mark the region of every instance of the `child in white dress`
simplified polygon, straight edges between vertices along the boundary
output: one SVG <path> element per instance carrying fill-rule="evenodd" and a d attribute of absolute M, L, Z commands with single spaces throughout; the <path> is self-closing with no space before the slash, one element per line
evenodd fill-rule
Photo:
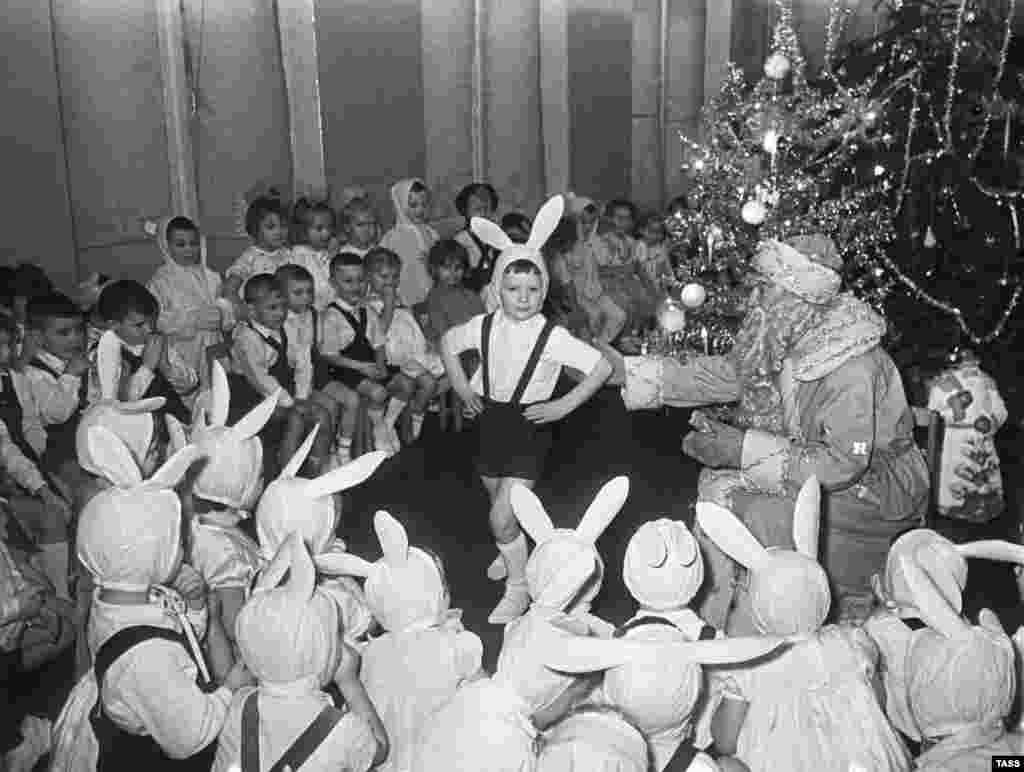
<path fill-rule="evenodd" d="M 719 505 L 698 501 L 697 522 L 713 542 L 748 571 L 750 604 L 759 632 L 771 635 L 803 635 L 808 637 L 766 661 L 731 671 L 712 723 L 712 734 L 719 752 L 735 755 L 755 772 L 784 769 L 800 772 L 818 772 L 824 769 L 848 770 L 852 765 L 875 772 L 903 772 L 910 769 L 909 755 L 879 705 L 873 686 L 878 653 L 868 634 L 850 625 L 823 626 L 831 601 L 828 578 L 817 560 L 821 490 L 817 478 L 812 476 L 801 488 L 794 509 L 793 540 L 798 549 L 763 548 L 737 517 Z"/>
<path fill-rule="evenodd" d="M 431 200 L 430 191 L 422 180 L 413 178 L 396 182 L 391 189 L 391 198 L 395 210 L 396 224 L 381 238 L 380 245 L 400 256 L 403 268 L 398 296 L 411 308 L 425 299 L 432 285 L 427 263 L 427 253 L 440 236 L 428 222 Z"/>
<path fill-rule="evenodd" d="M 364 454 L 348 464 L 311 480 L 296 476 L 311 448 L 318 429 L 314 429 L 277 478 L 268 485 L 258 503 L 255 518 L 260 549 L 265 559 L 271 559 L 291 533 L 298 533 L 317 560 L 327 554 L 346 551 L 344 542 L 335 535 L 340 521 L 340 508 L 336 494 L 360 484 L 371 476 L 388 454 L 378 451 Z M 344 625 L 346 640 L 352 644 L 358 644 L 373 625 L 373 619 L 362 590 L 357 582 L 348 577 L 319 580 L 318 587 L 334 599 L 339 608 L 339 615 Z"/>
<path fill-rule="evenodd" d="M 450 609 L 448 591 L 440 562 L 424 550 L 410 546 L 404 526 L 383 510 L 375 514 L 374 523 L 384 556 L 373 565 L 351 554 L 327 554 L 316 562 L 323 571 L 364 577 L 367 606 L 386 632 L 370 641 L 362 651 L 361 680 L 385 727 L 390 743 L 390 756 L 379 769 L 383 772 L 405 772 L 413 767 L 415 744 L 424 723 L 466 683 L 484 676 L 481 667 L 483 648 L 478 636 L 462 628 L 460 611 Z"/>
<path fill-rule="evenodd" d="M 318 202 L 304 209 L 296 226 L 302 237 L 291 247 L 291 257 L 289 262 L 304 267 L 312 276 L 314 283 L 314 294 L 313 307 L 318 311 L 322 311 L 334 299 L 335 294 L 330 275 L 330 262 L 337 250 L 331 248 L 336 236 L 336 217 L 333 209 L 326 202 Z"/>
<path fill-rule="evenodd" d="M 254 200 L 246 209 L 245 220 L 245 231 L 253 241 L 227 270 L 220 294 L 233 304 L 236 318 L 241 319 L 247 318 L 243 292 L 244 283 L 252 276 L 266 273 L 273 274 L 281 265 L 291 262 L 291 250 L 287 244 L 287 227 L 286 218 L 279 199 L 272 197 L 261 197 Z"/>
<path fill-rule="evenodd" d="M 315 570 L 302 539 L 295 533 L 284 541 L 273 562 L 261 575 L 252 597 L 237 616 L 237 637 L 242 656 L 259 683 L 256 687 L 239 690 L 231 704 L 212 768 L 213 772 L 259 772 L 287 768 L 309 772 L 331 771 L 365 772 L 388 756 L 388 743 L 381 724 L 358 679 L 359 656 L 338 638 L 339 622 L 336 604 L 316 586 Z M 332 681 L 337 683 L 350 711 L 344 714 L 322 688 Z M 286 584 L 278 586 L 286 572 L 289 576 Z"/>
<path fill-rule="evenodd" d="M 508 493 L 516 483 L 532 488 L 541 476 L 552 441 L 550 423 L 562 419 L 591 397 L 610 374 L 610 364 L 597 350 L 575 338 L 540 313 L 548 286 L 548 271 L 540 250 L 559 222 L 564 205 L 561 196 L 553 197 L 540 209 L 527 244 L 517 246 L 494 223 L 476 217 L 472 226 L 481 239 L 502 251 L 491 281 L 496 295 L 501 298 L 502 308 L 447 331 L 442 340 L 442 354 L 449 380 L 470 413 L 479 418 L 479 441 L 476 466 L 491 501 L 490 522 L 507 575 L 505 594 L 489 618 L 492 624 L 506 624 L 523 614 L 529 603 L 525 572 L 529 549 L 509 505 Z M 559 399 L 550 399 L 563 365 L 584 372 L 585 378 Z M 480 350 L 482 363 L 470 381 L 459 358 L 463 351 Z"/>
<path fill-rule="evenodd" d="M 380 231 L 377 214 L 371 201 L 364 196 L 350 200 L 342 210 L 342 215 L 345 232 L 347 239 L 346 243 L 340 247 L 339 253 L 351 253 L 363 258 L 374 247 L 378 244 L 380 237 Z"/>

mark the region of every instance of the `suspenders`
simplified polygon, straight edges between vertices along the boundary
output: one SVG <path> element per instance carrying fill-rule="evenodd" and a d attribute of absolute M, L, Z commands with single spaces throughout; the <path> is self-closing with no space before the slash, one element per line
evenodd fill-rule
<path fill-rule="evenodd" d="M 532 379 L 540 360 L 542 354 L 555 325 L 552 320 L 546 319 L 545 324 L 535 343 L 530 355 L 512 396 L 509 401 L 510 405 L 519 406 L 526 389 Z M 482 324 L 481 341 L 482 376 L 483 394 L 485 399 L 491 400 L 489 368 L 490 362 L 490 339 L 494 316 L 493 312 L 484 317 Z"/>

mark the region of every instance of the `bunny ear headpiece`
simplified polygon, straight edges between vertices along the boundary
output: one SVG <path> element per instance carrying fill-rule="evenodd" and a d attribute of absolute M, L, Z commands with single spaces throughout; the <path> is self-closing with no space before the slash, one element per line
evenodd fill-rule
<path fill-rule="evenodd" d="M 523 528 L 538 545 L 528 561 L 526 572 L 528 587 L 534 602 L 546 607 L 562 609 L 574 599 L 597 572 L 597 578 L 578 601 L 584 603 L 590 602 L 600 589 L 600 580 L 603 573 L 603 564 L 594 544 L 622 508 L 628 495 L 630 480 L 626 477 L 618 477 L 605 484 L 589 507 L 575 530 L 556 529 L 540 501 L 532 491 L 521 485 L 512 486 L 510 499 L 513 511 Z"/>
<path fill-rule="evenodd" d="M 311 688 L 318 688 L 329 679 L 337 662 L 338 642 L 338 614 L 336 605 L 329 597 L 316 591 L 316 573 L 311 557 L 299 534 L 293 532 L 285 538 L 270 564 L 261 572 L 253 595 L 241 610 L 236 620 L 236 638 L 244 661 L 258 679 L 283 684 L 309 680 Z M 288 578 L 284 584 L 279 584 L 287 572 Z"/>
<path fill-rule="evenodd" d="M 663 518 L 642 525 L 633 536 L 627 546 L 623 565 L 623 579 L 632 596 L 644 607 L 655 610 L 663 610 L 681 607 L 689 602 L 700 588 L 704 577 L 704 565 L 696 540 L 684 523 Z"/>
<path fill-rule="evenodd" d="M 827 615 L 831 600 L 827 576 L 816 558 L 820 497 L 818 479 L 812 475 L 802 487 L 798 495 L 794 512 L 793 537 L 797 552 L 777 548 L 765 549 L 733 513 L 714 503 L 697 502 L 697 521 L 706 534 L 728 555 L 748 569 L 750 576 L 750 594 L 755 617 L 765 632 L 780 634 L 810 633 L 819 628 Z"/>
<path fill-rule="evenodd" d="M 79 522 L 77 542 L 78 556 L 101 587 L 131 591 L 143 591 L 170 578 L 180 552 L 181 503 L 174 489 L 200 454 L 196 446 L 187 446 L 177 452 L 147 480 L 143 478 L 138 466 L 124 443 L 113 433 L 101 426 L 92 426 L 86 433 L 91 457 L 95 459 L 100 474 L 115 486 L 98 493 L 83 509 Z"/>
<path fill-rule="evenodd" d="M 883 577 L 873 579 L 875 593 L 891 610 L 904 616 L 917 614 L 916 602 L 902 569 L 904 559 L 912 561 L 926 573 L 949 605 L 959 612 L 962 607 L 962 594 L 967 582 L 968 568 L 967 562 L 968 552 L 932 529 L 913 529 L 903 534 L 893 542 L 888 552 Z"/>
<path fill-rule="evenodd" d="M 556 195 L 548 200 L 540 209 L 533 223 L 530 235 L 525 244 L 516 244 L 498 225 L 487 219 L 475 217 L 470 220 L 470 229 L 476 236 L 489 245 L 501 251 L 494 269 L 491 288 L 495 297 L 500 297 L 501 282 L 505 271 L 512 262 L 518 260 L 527 260 L 537 267 L 542 278 L 541 295 L 546 296 L 549 283 L 549 278 L 546 263 L 541 253 L 542 248 L 556 228 L 564 212 L 564 201 L 562 196 Z"/>

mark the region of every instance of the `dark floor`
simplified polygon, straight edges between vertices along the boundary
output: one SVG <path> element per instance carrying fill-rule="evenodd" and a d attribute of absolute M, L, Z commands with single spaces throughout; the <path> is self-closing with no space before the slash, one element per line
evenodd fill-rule
<path fill-rule="evenodd" d="M 680 440 L 686 429 L 688 411 L 674 410 L 628 414 L 616 390 L 605 389 L 556 428 L 556 444 L 549 462 L 549 473 L 536 490 L 556 525 L 573 527 L 602 484 L 621 473 L 630 476 L 631 490 L 625 507 L 597 544 L 606 562 L 606 579 L 594 609 L 610 622 L 622 622 L 633 613 L 633 605 L 620 578 L 625 545 L 635 528 L 646 520 L 664 516 L 691 522 L 698 466 L 680 454 Z M 372 527 L 372 514 L 384 508 L 406 525 L 411 543 L 431 547 L 443 557 L 452 591 L 453 606 L 464 609 L 464 624 L 484 639 L 486 666 L 493 667 L 501 642 L 501 628 L 486 624 L 486 618 L 499 597 L 501 586 L 486 579 L 485 569 L 496 554 L 487 521 L 488 499 L 471 466 L 472 430 L 441 434 L 433 420 L 426 422 L 421 440 L 384 463 L 373 478 L 348 496 L 340 532 L 352 551 L 373 560 L 381 554 Z M 1016 627 L 1016 605 L 1010 573 L 1004 566 L 972 566 L 968 609 L 988 604 L 1001 610 L 1011 633 Z M 22 684 L 17 714 L 28 711 L 55 716 L 70 685 L 70 658 Z M 1019 479 L 1019 438 L 1011 434 L 1003 438 L 1004 474 L 1011 488 Z M 1011 489 L 1007 519 L 1016 521 L 1018 507 Z M 993 587 L 1003 588 L 992 596 Z"/>

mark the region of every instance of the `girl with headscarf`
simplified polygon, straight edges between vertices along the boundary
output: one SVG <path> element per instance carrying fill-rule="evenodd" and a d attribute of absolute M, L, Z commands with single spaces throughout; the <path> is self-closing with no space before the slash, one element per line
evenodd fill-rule
<path fill-rule="evenodd" d="M 200 376 L 202 382 L 206 383 L 205 352 L 209 346 L 222 342 L 222 331 L 230 318 L 230 304 L 218 300 L 221 287 L 221 276 L 207 266 L 207 242 L 192 219 L 182 216 L 162 219 L 155 235 L 164 262 L 155 272 L 147 287 L 159 303 L 160 309 L 157 324 L 160 332 L 168 336 L 169 342 L 181 356 Z"/>
<path fill-rule="evenodd" d="M 431 198 L 429 189 L 421 179 L 411 178 L 396 182 L 391 188 L 391 196 L 397 223 L 381 238 L 380 245 L 396 253 L 403 260 L 399 288 L 399 296 L 404 304 L 411 308 L 425 299 L 432 285 L 432 281 L 427 264 L 427 255 L 431 247 L 440 239 L 434 228 L 428 224 Z"/>
<path fill-rule="evenodd" d="M 480 416 L 479 447 L 475 464 L 491 500 L 491 527 L 507 567 L 506 594 L 489 619 L 493 624 L 506 624 L 521 616 L 529 604 L 525 573 L 529 549 L 508 500 L 509 491 L 517 481 L 531 489 L 540 477 L 553 439 L 548 424 L 561 419 L 587 401 L 608 377 L 611 367 L 599 352 L 544 317 L 541 310 L 549 282 L 546 264 L 540 250 L 559 222 L 564 206 L 562 196 L 555 196 L 540 209 L 527 244 L 517 245 L 495 224 L 479 217 L 472 220 L 472 228 L 484 241 L 501 250 L 492 279 L 495 296 L 501 299 L 501 308 L 447 331 L 442 341 L 443 360 L 452 386 L 472 414 Z M 572 391 L 557 399 L 550 399 L 563 366 L 569 366 L 587 375 Z M 462 351 L 481 350 L 482 365 L 469 381 L 459 358 Z"/>

